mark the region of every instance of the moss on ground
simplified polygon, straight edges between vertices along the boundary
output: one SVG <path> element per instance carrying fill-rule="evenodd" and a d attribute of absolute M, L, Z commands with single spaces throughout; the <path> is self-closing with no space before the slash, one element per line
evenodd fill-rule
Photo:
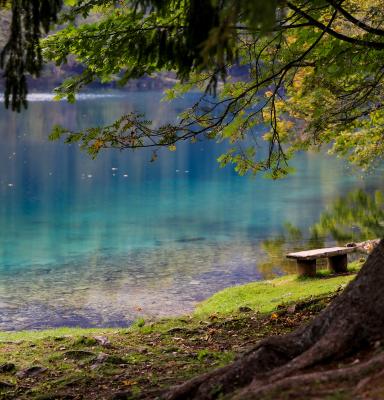
<path fill-rule="evenodd" d="M 289 276 L 263 283 L 257 283 L 226 289 L 201 304 L 193 315 L 176 318 L 171 318 L 153 322 L 141 320 L 129 329 L 73 329 L 65 328 L 42 331 L 0 333 L 0 399 L 122 399 L 155 398 L 166 388 L 201 373 L 231 362 L 235 356 L 250 349 L 261 339 L 271 335 L 287 333 L 308 321 L 329 303 L 345 284 L 353 278 L 353 274 L 338 277 L 324 276 L 318 279 L 302 280 Z"/>
<path fill-rule="evenodd" d="M 236 312 L 241 308 L 246 307 L 263 313 L 268 312 L 272 312 L 279 304 L 299 301 L 305 298 L 322 295 L 344 288 L 354 277 L 356 272 L 361 266 L 360 262 L 355 262 L 349 265 L 349 273 L 342 275 L 335 276 L 326 271 L 320 271 L 315 278 L 303 278 L 296 275 L 288 275 L 278 278 L 266 281 L 256 282 L 238 286 L 230 287 L 217 293 L 197 306 L 195 314 L 201 316 L 209 315 L 214 313 L 225 314 Z"/>
<path fill-rule="evenodd" d="M 231 362 L 237 354 L 246 351 L 261 339 L 274 334 L 285 334 L 313 316 L 314 312 L 305 307 L 292 315 L 282 308 L 272 315 L 249 312 L 239 313 L 230 317 L 213 317 L 205 319 L 190 317 L 165 320 L 126 330 L 121 329 L 92 331 L 85 336 L 82 329 L 80 340 L 76 329 L 71 334 L 57 335 L 54 331 L 41 338 L 33 338 L 26 333 L 23 339 L 13 340 L 9 337 L 0 344 L 0 366 L 9 363 L 15 364 L 15 369 L 7 372 L 0 373 L 0 381 L 14 386 L 0 388 L 1 398 L 6 399 L 106 399 L 121 399 L 154 398 L 166 388 L 183 381 L 193 376 Z M 20 377 L 20 371 L 25 371 L 33 366 L 43 367 L 38 375 Z M 329 296 L 310 301 L 315 301 L 323 308 L 329 300 Z M 105 344 L 94 344 L 95 338 L 100 340 L 101 335 L 109 341 Z"/>

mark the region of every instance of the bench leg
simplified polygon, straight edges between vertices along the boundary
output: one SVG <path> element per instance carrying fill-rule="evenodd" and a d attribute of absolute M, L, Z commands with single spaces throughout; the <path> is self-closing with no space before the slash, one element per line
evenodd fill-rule
<path fill-rule="evenodd" d="M 305 276 L 312 277 L 316 275 L 316 260 L 297 260 L 297 264 L 298 274 L 300 276 Z"/>
<path fill-rule="evenodd" d="M 345 255 L 339 255 L 331 257 L 328 258 L 328 265 L 331 271 L 331 272 L 338 273 L 343 273 L 347 272 L 347 268 L 348 262 L 347 254 L 343 254 Z"/>

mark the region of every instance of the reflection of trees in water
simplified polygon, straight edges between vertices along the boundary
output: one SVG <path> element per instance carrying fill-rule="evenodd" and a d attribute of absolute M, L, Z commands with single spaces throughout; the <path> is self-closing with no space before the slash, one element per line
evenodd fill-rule
<path fill-rule="evenodd" d="M 335 242 L 339 245 L 345 245 L 347 241 L 352 241 L 356 242 L 383 237 L 384 233 L 384 199 L 383 194 L 380 190 L 373 193 L 368 193 L 360 189 L 351 192 L 333 202 L 329 209 L 322 213 L 317 223 L 310 227 L 307 236 L 298 228 L 290 223 L 285 223 L 284 227 L 284 231 L 279 237 L 272 239 L 263 241 L 262 246 L 267 258 L 259 266 L 260 272 L 267 276 L 278 266 L 286 272 L 295 272 L 295 263 L 286 259 L 285 255 L 290 252 L 323 247 L 330 243 Z"/>
<path fill-rule="evenodd" d="M 372 194 L 367 193 L 362 190 L 356 190 L 335 201 L 330 209 L 321 215 L 319 222 L 311 228 L 312 235 L 325 236 L 330 237 L 339 243 L 347 241 L 360 241 L 382 237 L 384 233 L 384 200 L 382 191 L 377 191 Z"/>
<path fill-rule="evenodd" d="M 298 251 L 309 248 L 321 247 L 323 245 L 323 241 L 317 237 L 305 237 L 299 228 L 288 222 L 284 223 L 284 231 L 276 238 L 266 240 L 262 242 L 262 248 L 266 255 L 266 258 L 259 265 L 260 272 L 265 276 L 273 275 L 274 269 L 278 268 L 287 273 L 296 273 L 296 263 L 289 260 L 285 256 L 288 252 Z"/>

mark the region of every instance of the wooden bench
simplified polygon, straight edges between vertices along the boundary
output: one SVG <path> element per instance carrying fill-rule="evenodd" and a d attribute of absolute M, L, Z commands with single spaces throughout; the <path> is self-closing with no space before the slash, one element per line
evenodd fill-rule
<path fill-rule="evenodd" d="M 306 251 L 297 252 L 288 254 L 286 258 L 295 259 L 297 260 L 298 274 L 301 276 L 315 276 L 316 272 L 316 260 L 320 258 L 328 258 L 328 265 L 332 272 L 338 273 L 342 273 L 347 272 L 347 254 L 355 251 L 356 249 L 353 247 L 333 247 L 331 248 L 327 248 L 310 250 Z"/>

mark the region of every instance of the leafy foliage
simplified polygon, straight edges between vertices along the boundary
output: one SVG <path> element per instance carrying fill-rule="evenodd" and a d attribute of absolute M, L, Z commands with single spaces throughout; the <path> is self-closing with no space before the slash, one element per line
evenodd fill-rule
<path fill-rule="evenodd" d="M 202 90 L 202 97 L 193 107 L 182 113 L 179 123 L 160 127 L 146 124 L 144 130 L 137 115 L 126 116 L 116 125 L 79 132 L 57 131 L 54 136 L 69 135 L 70 140 L 81 141 L 94 157 L 99 150 L 109 147 L 130 148 L 168 146 L 171 150 L 179 140 L 196 141 L 201 136 L 230 143 L 230 149 L 218 160 L 222 166 L 232 162 L 240 174 L 265 171 L 273 178 L 283 177 L 290 172 L 288 161 L 296 151 L 317 148 L 324 143 L 331 144 L 331 151 L 365 168 L 381 160 L 384 150 L 383 139 L 383 73 L 384 31 L 381 27 L 384 15 L 384 8 L 379 0 L 353 0 L 273 1 L 266 3 L 261 1 L 207 0 L 143 0 L 114 2 L 110 0 L 78 0 L 63 15 L 66 26 L 43 41 L 44 56 L 60 65 L 72 56 L 85 65 L 84 73 L 66 80 L 55 92 L 73 102 L 77 91 L 95 79 L 103 81 L 116 80 L 123 86 L 129 79 L 163 70 L 175 70 L 182 83 L 167 93 L 170 99 L 196 88 Z M 231 69 L 237 65 L 244 65 L 250 74 L 245 81 L 239 82 L 231 78 Z M 100 17 L 96 23 L 79 23 L 79 16 L 85 17 L 96 11 Z M 132 128 L 136 123 L 137 128 L 132 141 Z M 265 127 L 264 133 L 260 133 L 260 125 Z"/>
<path fill-rule="evenodd" d="M 359 242 L 370 241 L 384 236 L 384 205 L 383 194 L 380 190 L 372 193 L 359 189 L 350 192 L 334 201 L 326 211 L 322 212 L 316 223 L 311 226 L 307 232 L 303 231 L 297 227 L 288 222 L 285 223 L 283 232 L 275 238 L 262 241 L 262 247 L 266 255 L 260 262 L 259 269 L 264 273 L 268 273 L 277 265 L 289 270 L 293 263 L 287 259 L 285 255 L 291 252 L 325 247 L 330 241 L 335 242 L 344 247 L 347 242 Z M 365 249 L 369 249 L 369 243 Z"/>
<path fill-rule="evenodd" d="M 384 206 L 383 193 L 379 191 L 371 193 L 358 189 L 350 192 L 333 202 L 328 209 L 321 214 L 317 222 L 311 226 L 308 233 L 303 232 L 297 227 L 289 223 L 284 224 L 284 231 L 278 238 L 262 241 L 263 248 L 270 258 L 280 264 L 284 265 L 288 262 L 284 256 L 289 252 L 302 250 L 303 249 L 324 247 L 329 240 L 335 241 L 343 246 L 348 242 L 360 242 L 383 237 L 384 233 Z M 270 270 L 271 266 L 269 262 L 267 270 Z"/>
<path fill-rule="evenodd" d="M 384 206 L 383 193 L 379 191 L 369 194 L 361 190 L 357 190 L 350 193 L 336 201 L 329 210 L 321 215 L 318 223 L 313 226 L 312 231 L 312 236 L 331 236 L 338 241 L 346 241 L 350 240 L 357 241 L 367 240 L 379 237 L 383 237 L 384 231 Z"/>
<path fill-rule="evenodd" d="M 58 13 L 63 4 L 63 0 L 12 0 L 12 1 L 0 0 L 0 7 L 10 7 L 12 11 L 12 18 L 9 37 L 8 41 L 0 54 L 0 68 L 4 70 L 5 84 L 5 106 L 20 111 L 22 106 L 26 107 L 27 84 L 26 79 L 27 74 L 38 76 L 42 67 L 43 61 L 39 41 L 43 30 L 48 33 L 51 23 L 56 22 Z"/>

